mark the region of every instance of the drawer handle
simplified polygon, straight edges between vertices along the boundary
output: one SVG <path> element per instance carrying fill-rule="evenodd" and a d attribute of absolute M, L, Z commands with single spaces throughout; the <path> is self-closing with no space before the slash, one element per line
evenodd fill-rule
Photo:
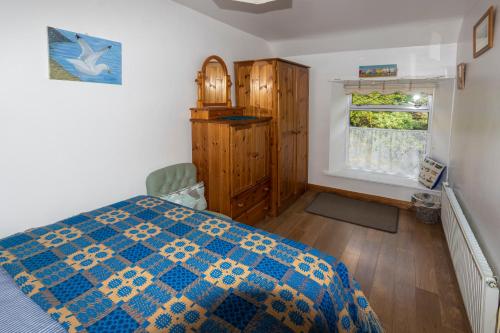
<path fill-rule="evenodd" d="M 244 207 L 244 203 L 239 203 L 236 205 L 240 208 Z"/>

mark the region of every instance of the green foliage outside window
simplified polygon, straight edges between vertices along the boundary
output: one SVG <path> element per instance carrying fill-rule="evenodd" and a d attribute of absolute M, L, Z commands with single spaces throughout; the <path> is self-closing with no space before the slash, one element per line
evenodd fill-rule
<path fill-rule="evenodd" d="M 355 127 L 388 129 L 411 130 L 428 130 L 428 112 L 406 112 L 400 111 L 396 112 L 384 111 L 373 111 L 369 110 L 351 110 L 350 115 L 350 126 Z M 377 92 L 373 92 L 369 94 L 352 94 L 352 105 L 369 105 L 408 106 L 412 106 L 415 104 L 412 95 L 408 95 L 398 92 L 390 94 L 382 94 Z M 421 106 L 428 105 L 428 97 L 424 95 L 416 102 Z"/>
<path fill-rule="evenodd" d="M 355 127 L 389 129 L 414 130 L 428 130 L 428 113 L 424 112 L 396 112 L 376 111 L 376 112 L 365 110 L 357 110 L 355 111 L 351 111 L 350 118 L 350 126 Z"/>
<path fill-rule="evenodd" d="M 421 94 L 419 100 L 415 102 L 413 99 L 414 95 L 408 95 L 400 92 L 396 92 L 391 94 L 382 94 L 378 92 L 374 92 L 367 94 L 352 94 L 352 105 L 390 105 L 413 106 L 426 106 L 428 103 L 428 96 Z"/>

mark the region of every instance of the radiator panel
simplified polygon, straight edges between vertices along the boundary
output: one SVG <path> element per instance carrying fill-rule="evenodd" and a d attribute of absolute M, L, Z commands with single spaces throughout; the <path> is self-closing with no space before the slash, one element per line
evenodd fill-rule
<path fill-rule="evenodd" d="M 465 305 L 470 324 L 474 333 L 494 333 L 496 328 L 499 299 L 499 291 L 492 271 L 478 243 L 460 206 L 452 189 L 445 183 L 442 193 L 442 205 L 441 216 L 444 230 L 459 285 Z"/>

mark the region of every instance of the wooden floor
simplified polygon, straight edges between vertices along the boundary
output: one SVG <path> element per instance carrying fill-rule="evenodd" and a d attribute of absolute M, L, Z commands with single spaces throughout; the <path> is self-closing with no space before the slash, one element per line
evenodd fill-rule
<path fill-rule="evenodd" d="M 262 221 L 257 227 L 306 244 L 339 258 L 344 262 L 361 286 L 382 323 L 386 332 L 404 333 L 421 332 L 470 332 L 468 323 L 441 225 L 427 225 L 416 222 L 414 213 L 410 211 L 400 210 L 399 228 L 398 233 L 394 234 L 375 230 L 306 213 L 304 210 L 318 193 L 309 191 L 291 207 L 278 217 Z"/>

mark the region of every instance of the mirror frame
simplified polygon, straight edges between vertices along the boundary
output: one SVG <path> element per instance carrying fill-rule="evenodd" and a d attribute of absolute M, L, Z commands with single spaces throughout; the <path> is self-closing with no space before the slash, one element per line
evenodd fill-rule
<path fill-rule="evenodd" d="M 197 107 L 200 108 L 214 106 L 225 106 L 230 107 L 232 106 L 231 99 L 231 88 L 232 82 L 225 63 L 222 58 L 216 55 L 212 55 L 205 59 L 205 60 L 200 71 L 198 71 L 196 82 L 198 86 L 198 94 Z M 221 65 L 226 78 L 226 101 L 219 103 L 205 103 L 205 72 L 207 66 L 212 60 L 216 60 Z"/>

